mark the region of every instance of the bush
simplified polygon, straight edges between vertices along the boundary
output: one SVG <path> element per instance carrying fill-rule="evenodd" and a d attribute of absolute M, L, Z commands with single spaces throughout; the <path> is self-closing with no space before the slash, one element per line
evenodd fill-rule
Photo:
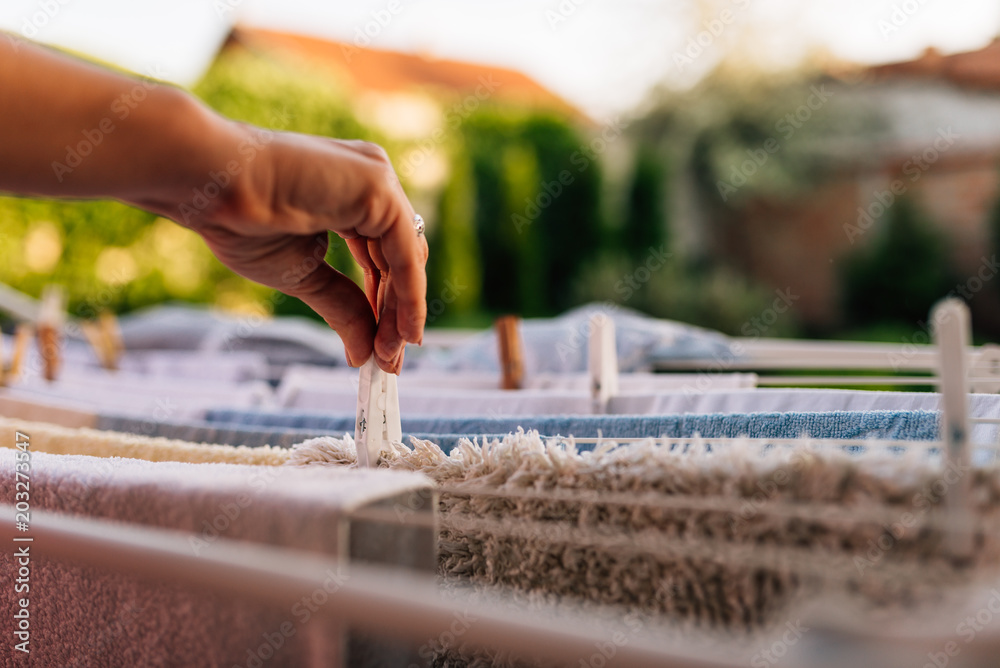
<path fill-rule="evenodd" d="M 762 316 L 772 308 L 777 297 L 774 291 L 754 283 L 727 267 L 715 265 L 696 266 L 670 257 L 663 265 L 645 273 L 639 267 L 656 267 L 655 263 L 635 262 L 618 253 L 607 256 L 593 266 L 577 284 L 577 294 L 580 301 L 610 301 L 651 315 L 716 330 L 729 335 L 745 337 L 778 337 L 797 336 L 800 332 L 793 307 L 778 314 L 776 319 L 766 323 Z M 647 258 L 657 260 L 651 253 Z"/>
<path fill-rule="evenodd" d="M 597 257 L 603 238 L 600 210 L 601 171 L 595 156 L 588 152 L 584 137 L 565 120 L 551 115 L 491 107 L 483 109 L 470 116 L 462 126 L 462 146 L 468 157 L 475 196 L 471 214 L 482 279 L 482 308 L 491 313 L 516 312 L 526 316 L 544 316 L 560 313 L 574 304 L 574 285 L 584 267 Z M 462 169 L 453 173 L 453 180 L 467 178 Z M 434 268 L 443 276 L 451 270 Z M 449 261 L 432 258 L 432 263 Z"/>
<path fill-rule="evenodd" d="M 653 249 L 668 246 L 668 226 L 664 194 L 667 187 L 667 174 L 662 158 L 652 149 L 644 145 L 637 150 L 631 184 L 628 190 L 624 229 L 622 231 L 622 245 L 627 255 L 634 261 L 641 261 Z"/>
<path fill-rule="evenodd" d="M 864 248 L 845 260 L 842 271 L 842 295 L 845 313 L 850 326 L 868 326 L 876 324 L 897 324 L 911 327 L 925 320 L 933 304 L 953 290 L 958 280 L 950 260 L 950 251 L 947 238 L 929 223 L 910 198 L 902 197 L 888 211 L 881 229 L 871 228 L 869 233 L 878 235 Z"/>

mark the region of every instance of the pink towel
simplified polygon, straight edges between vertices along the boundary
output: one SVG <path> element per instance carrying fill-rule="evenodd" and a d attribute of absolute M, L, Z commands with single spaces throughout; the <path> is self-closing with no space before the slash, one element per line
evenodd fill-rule
<path fill-rule="evenodd" d="M 30 456 L 30 508 L 193 532 L 192 553 L 207 553 L 219 537 L 317 552 L 340 558 L 366 558 L 430 570 L 434 566 L 433 540 L 408 534 L 399 525 L 380 528 L 351 523 L 353 537 L 342 542 L 337 527 L 355 510 L 372 505 L 403 503 L 426 497 L 430 484 L 421 474 L 325 467 L 307 469 L 168 462 L 35 453 Z M 257 667 L 307 665 L 312 658 L 305 625 L 316 613 L 309 604 L 282 610 L 176 585 L 160 585 L 103 569 L 85 568 L 35 557 L 30 564 L 30 656 L 14 650 L 12 612 L 0 620 L 3 665 L 98 667 L 171 666 Z M 0 482 L 3 503 L 15 503 L 15 450 L 0 449 Z M 339 665 L 344 650 L 335 629 L 325 643 L 323 665 Z M 356 536 L 375 530 L 384 534 L 369 544 L 396 546 L 382 554 L 367 554 Z M 12 611 L 17 597 L 10 579 L 4 577 L 3 610 Z M 0 569 L 6 574 L 17 572 L 10 548 L 0 554 Z M 331 588 L 340 574 L 331 572 Z M 386 544 L 386 532 L 396 537 Z"/>

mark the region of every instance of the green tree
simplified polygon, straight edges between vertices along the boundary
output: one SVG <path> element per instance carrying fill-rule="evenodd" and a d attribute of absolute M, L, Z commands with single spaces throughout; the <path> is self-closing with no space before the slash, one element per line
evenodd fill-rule
<path fill-rule="evenodd" d="M 548 114 L 492 107 L 474 113 L 463 125 L 462 138 L 471 163 L 476 195 L 473 224 L 480 251 L 483 307 L 490 313 L 516 312 L 526 316 L 543 316 L 557 314 L 575 303 L 574 283 L 599 251 L 603 238 L 600 213 L 601 174 L 598 157 L 588 150 L 584 137 L 567 120 Z"/>
<path fill-rule="evenodd" d="M 944 235 L 933 227 L 910 198 L 902 196 L 887 212 L 882 229 L 870 228 L 869 234 L 877 234 L 868 247 L 847 258 L 843 270 L 842 294 L 847 318 L 852 325 L 868 326 L 889 323 L 910 326 L 926 319 L 932 305 L 953 290 L 957 280 L 950 259 L 949 245 Z"/>
<path fill-rule="evenodd" d="M 427 269 L 428 279 L 428 324 L 440 324 L 438 319 L 443 315 L 452 320 L 464 321 L 478 308 L 481 293 L 482 269 L 479 259 L 480 253 L 472 221 L 475 213 L 476 189 L 468 156 L 460 152 L 451 160 L 451 175 L 441 194 L 435 223 L 428 231 L 429 256 Z"/>
<path fill-rule="evenodd" d="M 665 199 L 667 172 L 663 162 L 659 155 L 651 148 L 642 145 L 636 153 L 634 168 L 631 183 L 628 189 L 622 244 L 629 257 L 634 261 L 641 261 L 650 252 L 650 248 L 656 249 L 668 243 L 668 235 Z"/>
<path fill-rule="evenodd" d="M 559 313 L 576 304 L 574 289 L 581 275 L 598 255 L 604 238 L 600 199 L 602 183 L 601 157 L 592 150 L 583 135 L 564 119 L 549 115 L 536 114 L 525 122 L 522 136 L 535 152 L 538 168 L 534 199 L 541 211 L 531 226 L 538 237 L 533 241 L 538 244 L 535 255 L 543 268 L 544 304 L 547 314 Z"/>
<path fill-rule="evenodd" d="M 1000 255 L 1000 196 L 999 194 L 990 214 L 989 223 L 989 228 L 991 247 L 993 255 Z M 993 280 L 993 288 L 996 294 L 1000 296 L 1000 281 Z"/>

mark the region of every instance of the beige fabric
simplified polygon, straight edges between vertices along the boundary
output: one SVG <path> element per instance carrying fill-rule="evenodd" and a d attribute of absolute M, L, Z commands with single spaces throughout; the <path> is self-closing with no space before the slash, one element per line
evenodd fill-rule
<path fill-rule="evenodd" d="M 104 457 L 118 457 L 156 461 L 170 461 L 196 463 L 222 463 L 277 466 L 284 464 L 289 456 L 289 450 L 271 446 L 255 447 L 201 444 L 157 437 L 151 437 L 85 428 L 75 428 L 9 418 L 0 418 L 0 447 L 12 447 L 15 442 L 15 431 L 19 430 L 30 435 L 32 450 L 57 454 L 71 454 Z"/>
<path fill-rule="evenodd" d="M 846 454 L 836 448 L 765 448 L 750 439 L 710 451 L 696 442 L 683 449 L 651 440 L 616 447 L 610 442 L 588 452 L 546 444 L 535 433 L 521 433 L 482 445 L 466 441 L 447 456 L 431 442 L 421 441 L 383 453 L 380 466 L 423 472 L 438 483 L 440 492 L 439 572 L 447 578 L 640 610 L 699 627 L 748 632 L 779 622 L 794 603 L 823 592 L 850 592 L 869 607 L 903 607 L 940 598 L 943 589 L 993 571 L 1000 562 L 1000 476 L 994 468 L 955 473 L 972 478 L 974 505 L 969 514 L 977 529 L 977 547 L 969 558 L 956 558 L 948 551 L 942 515 L 936 510 L 955 475 L 945 475 L 924 446 L 902 453 Z M 353 464 L 352 440 L 324 437 L 295 445 L 289 465 Z"/>

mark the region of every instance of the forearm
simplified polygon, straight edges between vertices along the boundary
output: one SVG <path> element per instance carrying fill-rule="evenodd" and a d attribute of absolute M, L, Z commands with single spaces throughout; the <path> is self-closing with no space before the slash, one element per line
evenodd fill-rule
<path fill-rule="evenodd" d="M 426 314 L 426 243 L 413 226 L 414 212 L 382 148 L 363 142 L 268 131 L 225 120 L 179 89 L 117 74 L 26 42 L 15 48 L 10 40 L 0 39 L 0 191 L 32 195 L 118 199 L 169 217 L 199 232 L 219 260 L 241 275 L 298 297 L 314 308 L 344 339 L 351 361 L 359 365 L 375 352 L 383 369 L 398 373 L 404 341 L 419 342 Z M 367 296 L 357 285 L 324 262 L 330 230 L 352 241 L 352 252 L 365 269 Z"/>
<path fill-rule="evenodd" d="M 26 42 L 16 48 L 7 40 L 0 40 L 0 190 L 25 194 L 89 198 L 106 197 L 132 202 L 168 214 L 176 204 L 192 197 L 193 189 L 204 187 L 210 173 L 236 158 L 245 130 L 213 113 L 185 92 L 170 86 L 121 75 Z"/>

